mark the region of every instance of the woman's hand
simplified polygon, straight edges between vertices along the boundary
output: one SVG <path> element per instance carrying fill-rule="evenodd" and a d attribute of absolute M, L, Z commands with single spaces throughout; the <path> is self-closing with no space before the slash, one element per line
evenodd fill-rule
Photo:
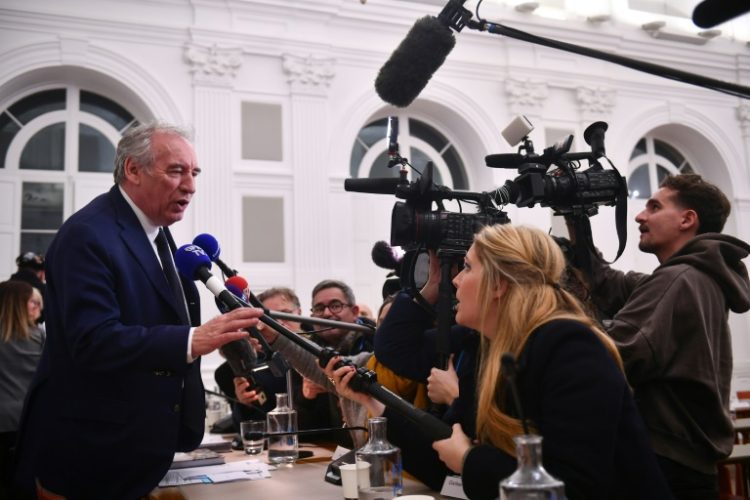
<path fill-rule="evenodd" d="M 315 399 L 319 395 L 327 392 L 325 388 L 305 377 L 303 378 L 302 393 L 305 398 L 310 400 Z"/>
<path fill-rule="evenodd" d="M 434 442 L 432 446 L 438 453 L 440 460 L 444 462 L 449 469 L 456 473 L 461 474 L 463 467 L 463 461 L 467 452 L 471 447 L 471 442 L 462 429 L 460 424 L 454 424 L 451 437 L 446 439 Z"/>
<path fill-rule="evenodd" d="M 430 376 L 427 379 L 427 391 L 430 401 L 439 404 L 449 405 L 459 396 L 459 391 L 458 378 L 453 363 L 453 355 L 451 355 L 448 364 L 447 370 L 441 370 L 437 368 L 432 368 Z"/>
<path fill-rule="evenodd" d="M 330 381 L 334 386 L 339 395 L 363 405 L 367 409 L 371 416 L 381 416 L 385 410 L 385 405 L 366 393 L 362 392 L 354 391 L 349 385 L 356 373 L 356 368 L 351 365 L 344 365 L 335 369 L 335 365 L 341 360 L 341 356 L 336 356 L 329 360 L 324 370 Z"/>
<path fill-rule="evenodd" d="M 250 383 L 245 377 L 235 377 L 233 378 L 236 399 L 242 403 L 249 406 L 259 399 L 256 390 L 250 390 Z"/>

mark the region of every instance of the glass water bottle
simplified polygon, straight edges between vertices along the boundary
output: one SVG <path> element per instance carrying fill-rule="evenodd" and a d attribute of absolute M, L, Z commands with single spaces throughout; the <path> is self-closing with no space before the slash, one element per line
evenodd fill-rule
<path fill-rule="evenodd" d="M 284 464 L 292 464 L 297 460 L 298 456 L 297 415 L 296 411 L 289 406 L 288 394 L 279 392 L 276 396 L 276 407 L 267 414 L 267 432 L 270 433 L 288 432 L 293 434 L 268 437 L 268 459 L 271 463 Z"/>
<path fill-rule="evenodd" d="M 516 444 L 516 449 L 518 468 L 512 475 L 500 482 L 500 500 L 565 500 L 564 483 L 549 474 L 542 465 L 542 436 L 525 434 L 513 438 Z"/>
<path fill-rule="evenodd" d="M 403 489 L 401 452 L 399 448 L 388 442 L 386 438 L 386 417 L 377 417 L 368 419 L 369 435 L 368 442 L 355 453 L 357 462 L 362 461 L 369 463 L 369 472 L 370 480 L 369 485 L 359 485 L 358 491 L 360 500 L 391 499 L 401 495 Z"/>

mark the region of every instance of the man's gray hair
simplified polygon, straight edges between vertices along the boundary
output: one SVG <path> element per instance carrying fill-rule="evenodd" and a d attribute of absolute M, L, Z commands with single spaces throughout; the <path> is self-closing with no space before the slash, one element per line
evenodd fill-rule
<path fill-rule="evenodd" d="M 295 306 L 299 309 L 301 307 L 299 299 L 295 292 L 291 289 L 287 287 L 272 287 L 258 294 L 257 298 L 261 303 L 268 299 L 277 296 L 281 296 L 285 298 Z"/>
<path fill-rule="evenodd" d="M 125 176 L 125 161 L 130 158 L 137 164 L 149 170 L 154 162 L 154 157 L 152 149 L 152 139 L 154 134 L 161 133 L 180 136 L 189 141 L 192 139 L 189 131 L 181 127 L 163 122 L 155 121 L 130 127 L 123 135 L 118 143 L 115 157 L 114 180 L 116 184 L 121 184 Z"/>
<path fill-rule="evenodd" d="M 356 300 L 352 288 L 345 283 L 341 281 L 337 280 L 323 280 L 317 284 L 314 288 L 312 292 L 312 299 L 314 300 L 315 295 L 322 290 L 330 288 L 337 288 L 341 290 L 348 301 L 349 305 L 356 305 Z"/>

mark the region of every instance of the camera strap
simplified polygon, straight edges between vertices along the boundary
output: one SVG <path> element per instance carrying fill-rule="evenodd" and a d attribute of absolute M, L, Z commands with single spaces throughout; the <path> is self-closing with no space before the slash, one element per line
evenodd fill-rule
<path fill-rule="evenodd" d="M 628 193 L 625 178 L 620 175 L 613 164 L 612 167 L 617 173 L 620 180 L 615 205 L 616 230 L 619 244 L 617 253 L 613 261 L 607 261 L 596 249 L 594 245 L 590 222 L 588 216 L 584 211 L 573 215 L 572 219 L 576 237 L 575 250 L 575 265 L 586 273 L 589 278 L 593 278 L 592 258 L 604 263 L 610 264 L 616 261 L 622 254 L 625 248 L 627 239 L 627 203 Z"/>

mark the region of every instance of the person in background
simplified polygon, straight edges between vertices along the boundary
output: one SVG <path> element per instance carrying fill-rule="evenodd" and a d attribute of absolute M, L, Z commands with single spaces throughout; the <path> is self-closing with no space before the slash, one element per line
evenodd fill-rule
<path fill-rule="evenodd" d="M 173 262 L 174 244 L 168 226 L 182 219 L 196 190 L 196 178 L 201 170 L 186 131 L 164 123 L 139 124 L 125 131 L 116 150 L 113 187 L 70 216 L 59 229 L 46 255 L 46 341 L 41 359 L 25 403 L 19 430 L 15 479 L 19 497 L 114 498 L 138 498 L 147 496 L 165 475 L 177 451 L 191 451 L 201 443 L 205 425 L 205 401 L 199 359 L 227 343 L 248 337 L 241 329 L 256 325 L 261 309 L 239 308 L 201 324 L 198 291 L 192 278 L 179 277 Z"/>
<path fill-rule="evenodd" d="M 418 408 L 425 409 L 429 406 L 428 394 L 429 388 L 425 383 L 405 377 L 401 377 L 394 372 L 387 366 L 379 361 L 374 353 L 370 356 L 365 365 L 368 370 L 374 371 L 377 375 L 377 381 L 382 385 L 411 403 Z M 384 323 L 390 311 L 396 296 L 390 295 L 385 298 L 378 311 L 377 322 L 378 329 Z M 346 421 L 351 425 L 358 425 L 367 426 L 366 412 L 363 417 L 357 423 Z M 380 334 L 378 330 L 376 337 Z M 434 390 L 438 390 L 436 386 Z"/>
<path fill-rule="evenodd" d="M 522 410 L 532 431 L 543 437 L 543 463 L 546 470 L 565 483 L 566 497 L 571 500 L 593 498 L 622 499 L 662 499 L 671 498 L 623 373 L 620 357 L 613 343 L 585 313 L 577 299 L 559 286 L 565 263 L 561 250 L 550 236 L 538 229 L 506 224 L 481 228 L 465 258 L 463 270 L 452 280 L 457 290 L 457 323 L 481 333 L 480 354 L 476 379 L 460 382 L 462 391 L 442 418 L 452 426 L 452 437 L 434 442 L 409 421 L 366 394 L 353 392 L 348 384 L 355 372 L 348 365 L 335 369 L 336 357 L 325 367 L 339 393 L 366 406 L 370 414 L 388 417 L 388 439 L 402 448 L 404 468 L 434 489 L 439 489 L 448 469 L 462 475 L 464 493 L 471 499 L 496 499 L 499 482 L 517 469 L 516 452 L 513 438 L 526 432 L 518 414 Z M 517 359 L 517 383 L 520 407 L 515 406 L 501 368 L 501 358 L 508 352 Z"/>
<path fill-rule="evenodd" d="M 376 321 L 377 318 L 373 315 L 373 312 L 367 304 L 362 303 L 358 303 L 357 305 L 359 309 L 359 316 L 365 318 L 366 318 L 372 321 Z"/>
<path fill-rule="evenodd" d="M 17 272 L 11 275 L 9 281 L 19 281 L 26 282 L 39 291 L 43 298 L 47 290 L 46 289 L 44 263 L 44 258 L 41 256 L 32 252 L 25 252 L 15 259 L 18 268 Z M 44 322 L 44 314 L 42 313 L 37 320 L 39 324 Z"/>
<path fill-rule="evenodd" d="M 326 390 L 325 386 L 316 383 L 308 377 L 304 376 L 300 392 L 295 403 L 301 428 L 341 427 L 344 422 L 337 395 Z M 353 290 L 346 283 L 336 280 L 323 280 L 314 287 L 312 293 L 312 317 L 348 323 L 359 323 L 367 320 L 361 319 Z M 315 326 L 316 330 L 309 334 L 309 338 L 322 347 L 332 348 L 342 355 L 351 356 L 367 353 L 366 359 L 373 350 L 373 334 L 344 328 L 320 327 Z M 343 446 L 351 448 L 352 444 L 346 435 L 339 434 L 332 437 Z"/>
<path fill-rule="evenodd" d="M 744 260 L 750 252 L 750 245 L 732 236 L 721 234 L 732 205 L 719 189 L 694 173 L 666 177 L 635 219 L 640 231 L 639 250 L 657 256 L 659 265 L 652 274 L 618 271 L 593 257 L 592 299 L 599 308 L 613 318 L 606 331 L 614 341 L 622 357 L 627 377 L 646 425 L 658 460 L 676 497 L 682 499 L 719 499 L 717 462 L 732 452 L 735 434 L 729 408 L 733 361 L 731 336 L 728 323 L 728 312 L 742 313 L 750 310 L 750 282 Z"/>
<path fill-rule="evenodd" d="M 334 395 L 336 391 L 331 379 L 326 376 L 314 355 L 283 336 L 270 329 L 266 328 L 261 330 L 269 344 L 276 350 L 301 374 L 317 386 Z M 377 360 L 373 354 L 367 351 L 350 356 L 345 356 L 348 361 L 359 367 L 364 366 L 368 369 L 376 372 L 378 382 L 387 388 L 410 402 L 419 408 L 427 408 L 428 404 L 425 384 L 398 376 Z M 364 427 L 367 423 L 367 413 L 365 408 L 357 402 L 343 398 L 339 401 L 344 427 Z M 351 443 L 342 445 L 347 446 L 361 447 L 366 441 L 366 434 L 361 431 L 351 431 Z M 393 297 L 386 297 L 379 310 L 378 317 L 379 324 L 387 316 Z"/>
<path fill-rule="evenodd" d="M 448 405 L 457 398 L 460 389 L 459 384 L 460 379 L 468 380 L 472 378 L 476 365 L 475 355 L 479 339 L 477 332 L 458 324 L 452 325 L 449 332 L 450 358 L 446 371 L 435 367 L 438 357 L 436 349 L 437 330 L 435 326 L 435 314 L 422 304 L 427 304 L 434 307 L 439 299 L 439 289 L 441 278 L 441 265 L 436 253 L 431 251 L 429 255 L 429 269 L 425 283 L 420 292 L 422 300 L 418 301 L 404 290 L 395 295 L 391 312 L 383 321 L 375 338 L 375 354 L 382 365 L 386 366 L 398 376 L 425 383 L 432 402 L 442 405 Z M 463 389 L 474 391 L 473 387 Z"/>
<path fill-rule="evenodd" d="M 29 284 L 21 281 L 7 281 L 0 283 L 0 498 L 10 498 L 10 491 L 6 490 L 11 481 L 11 455 L 16 439 L 24 399 L 40 359 L 45 339 L 45 333 L 37 324 L 43 305 L 41 294 Z"/>

